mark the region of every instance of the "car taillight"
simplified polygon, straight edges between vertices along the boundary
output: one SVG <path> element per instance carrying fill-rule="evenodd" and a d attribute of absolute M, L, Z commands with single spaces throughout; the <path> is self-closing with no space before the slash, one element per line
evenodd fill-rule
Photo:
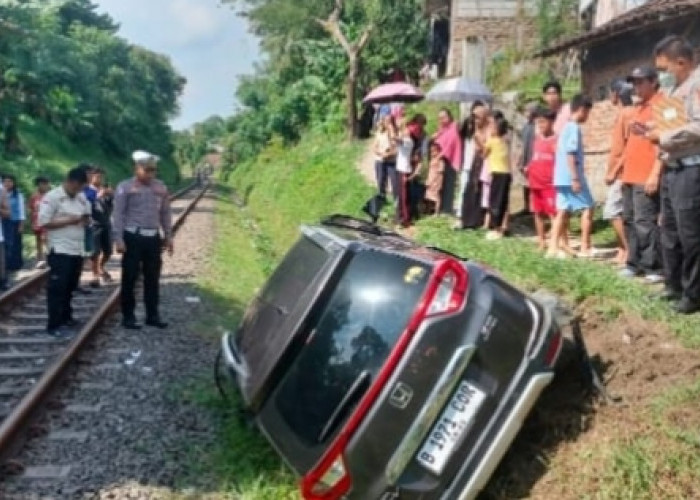
<path fill-rule="evenodd" d="M 307 475 L 302 482 L 302 491 L 305 499 L 310 500 L 331 500 L 338 499 L 350 489 L 351 481 L 342 454 L 343 447 L 334 453 L 328 454 L 328 458 L 324 458 L 315 471 Z"/>
<path fill-rule="evenodd" d="M 466 291 L 466 287 L 464 283 L 460 283 L 459 274 L 451 269 L 446 271 L 440 282 L 434 297 L 431 302 L 427 312 L 428 317 L 452 313 L 458 311 L 462 306 L 464 302 L 464 295 Z"/>
<path fill-rule="evenodd" d="M 549 343 L 545 357 L 545 363 L 547 367 L 553 368 L 557 360 L 562 347 L 563 341 L 563 337 L 560 331 L 557 331 L 552 337 L 549 341 Z"/>
<path fill-rule="evenodd" d="M 423 297 L 410 320 L 406 329 L 399 338 L 384 365 L 329 449 L 315 467 L 304 476 L 301 482 L 301 492 L 305 500 L 337 500 L 347 493 L 353 484 L 343 455 L 351 438 L 385 386 L 388 380 L 401 360 L 415 333 L 426 318 L 457 312 L 464 306 L 468 285 L 468 274 L 461 262 L 449 258 L 437 264 Z"/>

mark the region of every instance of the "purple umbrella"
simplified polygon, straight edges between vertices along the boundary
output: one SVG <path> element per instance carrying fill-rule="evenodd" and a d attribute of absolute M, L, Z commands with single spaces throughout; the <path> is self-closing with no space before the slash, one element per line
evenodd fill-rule
<path fill-rule="evenodd" d="M 363 102 L 373 104 L 398 103 L 398 102 L 407 103 L 419 102 L 424 99 L 423 93 L 418 89 L 412 85 L 407 83 L 399 82 L 380 85 L 374 89 L 364 98 Z"/>

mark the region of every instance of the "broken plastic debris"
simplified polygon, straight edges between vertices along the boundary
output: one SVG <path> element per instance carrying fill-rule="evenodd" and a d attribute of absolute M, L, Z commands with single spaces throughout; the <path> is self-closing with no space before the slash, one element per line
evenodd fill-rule
<path fill-rule="evenodd" d="M 133 351 L 130 353 L 130 357 L 123 362 L 128 366 L 131 366 L 135 364 L 135 363 L 141 355 L 141 351 L 139 350 L 137 351 Z"/>
<path fill-rule="evenodd" d="M 189 296 L 185 298 L 185 300 L 187 303 L 191 303 L 196 304 L 201 302 L 201 300 L 199 297 L 193 296 Z"/>

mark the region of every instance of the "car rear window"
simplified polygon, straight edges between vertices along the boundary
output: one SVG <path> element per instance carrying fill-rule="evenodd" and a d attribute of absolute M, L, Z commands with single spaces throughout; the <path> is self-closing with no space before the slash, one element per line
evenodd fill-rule
<path fill-rule="evenodd" d="M 275 271 L 268 280 L 266 285 L 249 306 L 238 334 L 238 344 L 241 351 L 245 353 L 252 347 L 251 343 L 259 344 L 267 340 L 279 333 L 278 329 L 286 317 L 296 306 L 303 293 L 326 263 L 332 257 L 324 249 L 304 236 L 287 254 Z"/>
<path fill-rule="evenodd" d="M 312 323 L 312 332 L 307 343 L 282 381 L 275 397 L 276 407 L 293 432 L 312 447 L 329 439 L 336 432 L 367 389 L 387 358 L 411 317 L 425 289 L 430 273 L 430 266 L 403 257 L 371 251 L 363 251 L 353 257 L 327 302 Z"/>

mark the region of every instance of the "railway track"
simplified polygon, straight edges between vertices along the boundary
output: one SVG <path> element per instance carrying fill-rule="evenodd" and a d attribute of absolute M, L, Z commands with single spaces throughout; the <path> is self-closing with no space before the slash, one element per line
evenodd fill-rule
<path fill-rule="evenodd" d="M 119 287 L 117 282 L 92 290 L 89 295 L 75 295 L 73 301 L 74 313 L 81 326 L 76 336 L 69 340 L 58 340 L 45 335 L 46 310 L 45 287 L 49 275 L 48 271 L 41 271 L 16 286 L 0 297 L 0 460 L 5 461 L 18 449 L 27 433 L 31 434 L 30 425 L 42 406 L 49 401 L 50 395 L 68 368 L 74 363 L 82 349 L 117 308 L 119 296 Z M 189 214 L 206 192 L 207 188 L 191 186 L 172 195 L 174 217 L 173 232 L 178 231 Z M 116 276 L 116 264 L 112 263 L 112 274 Z M 0 473 L 17 473 L 17 470 L 5 470 Z"/>

